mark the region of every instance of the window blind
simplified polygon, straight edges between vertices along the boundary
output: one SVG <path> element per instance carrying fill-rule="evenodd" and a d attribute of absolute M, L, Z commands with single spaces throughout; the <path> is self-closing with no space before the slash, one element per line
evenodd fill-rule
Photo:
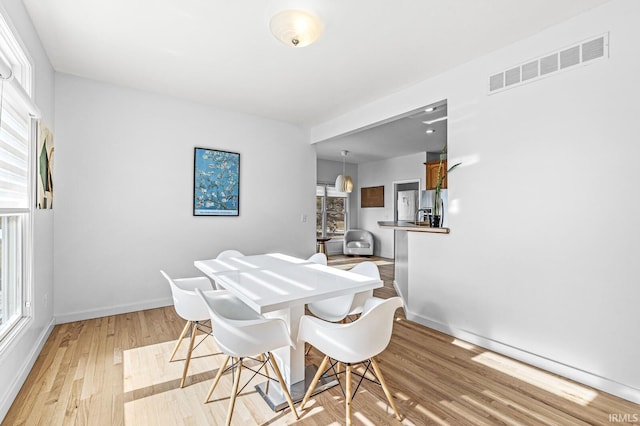
<path fill-rule="evenodd" d="M 316 196 L 324 196 L 325 194 L 330 197 L 340 197 L 347 198 L 348 193 L 344 192 L 336 191 L 333 184 L 317 184 L 316 189 Z"/>
<path fill-rule="evenodd" d="M 0 209 L 12 209 L 28 211 L 29 205 L 29 138 L 31 115 L 30 107 L 25 101 L 21 88 L 15 80 L 9 81 L 0 80 L 1 107 L 0 114 Z"/>
<path fill-rule="evenodd" d="M 337 191 L 334 186 L 327 186 L 327 196 L 332 197 L 341 197 L 346 198 L 348 194 L 345 192 Z"/>

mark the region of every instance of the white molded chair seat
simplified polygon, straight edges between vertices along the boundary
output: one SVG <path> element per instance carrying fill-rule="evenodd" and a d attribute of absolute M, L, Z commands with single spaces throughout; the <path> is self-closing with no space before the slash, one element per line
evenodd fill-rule
<path fill-rule="evenodd" d="M 243 360 L 257 354 L 263 354 L 262 363 L 254 372 L 258 372 L 269 363 L 274 370 L 289 406 L 297 419 L 298 415 L 281 373 L 271 351 L 286 346 L 295 346 L 290 336 L 285 322 L 280 319 L 268 319 L 257 313 L 237 298 L 230 294 L 215 296 L 196 290 L 208 311 L 215 331 L 214 338 L 219 348 L 226 356 L 220 367 L 205 401 L 209 401 L 222 375 L 229 369 L 235 370 L 232 392 L 226 423 L 230 425 L 243 366 Z M 232 364 L 227 370 L 227 365 L 231 357 L 235 358 Z"/>
<path fill-rule="evenodd" d="M 211 282 L 208 278 L 204 277 L 173 279 L 161 269 L 161 273 L 169 283 L 176 312 L 180 317 L 187 321 L 183 329 L 171 355 L 169 361 L 172 361 L 187 332 L 190 330 L 190 342 L 183 371 L 180 387 L 184 387 L 187 374 L 199 326 L 204 322 L 209 320 L 209 315 L 206 307 L 202 305 L 200 298 L 194 291 L 198 289 L 212 295 L 226 294 L 226 291 L 213 290 Z"/>
<path fill-rule="evenodd" d="M 336 322 L 341 321 L 348 316 L 362 313 L 365 301 L 373 296 L 373 290 L 367 290 L 367 291 L 336 297 L 315 302 L 308 304 L 309 311 L 318 317 L 327 321 Z M 374 262 L 366 261 L 356 265 L 349 271 L 370 277 L 380 279 L 379 271 L 377 266 Z"/>
<path fill-rule="evenodd" d="M 313 392 L 318 381 L 326 369 L 330 359 L 345 364 L 346 382 L 345 400 L 346 406 L 346 419 L 347 425 L 351 425 L 351 408 L 352 390 L 351 383 L 352 365 L 363 362 L 370 363 L 396 416 L 400 421 L 401 417 L 394 402 L 377 363 L 374 357 L 386 349 L 390 341 L 396 309 L 402 306 L 402 301 L 398 296 L 387 299 L 371 298 L 366 301 L 362 314 L 358 320 L 345 324 L 336 324 L 306 315 L 301 318 L 298 336 L 298 343 L 306 342 L 325 354 L 324 358 L 311 384 L 306 393 L 300 408 L 304 407 Z"/>
<path fill-rule="evenodd" d="M 327 257 L 325 253 L 316 253 L 312 255 L 307 259 L 307 260 L 313 263 L 324 265 L 326 266 L 327 264 Z"/>

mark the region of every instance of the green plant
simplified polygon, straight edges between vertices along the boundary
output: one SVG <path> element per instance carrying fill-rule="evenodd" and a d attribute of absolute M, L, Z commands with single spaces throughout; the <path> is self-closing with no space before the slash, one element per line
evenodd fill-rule
<path fill-rule="evenodd" d="M 436 183 L 434 202 L 432 213 L 434 215 L 440 215 L 439 208 L 440 194 L 442 183 L 445 177 L 445 176 L 442 172 L 444 156 L 445 158 L 447 151 L 447 146 L 445 145 L 441 152 Z M 459 162 L 449 167 L 447 171 L 447 174 L 457 167 L 462 164 Z"/>

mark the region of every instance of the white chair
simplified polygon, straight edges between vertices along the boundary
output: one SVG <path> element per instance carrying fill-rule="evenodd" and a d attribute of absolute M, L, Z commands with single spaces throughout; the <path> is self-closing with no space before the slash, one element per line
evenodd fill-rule
<path fill-rule="evenodd" d="M 313 263 L 324 265 L 326 266 L 327 264 L 327 257 L 325 253 L 316 253 L 312 255 L 307 259 L 307 260 Z"/>
<path fill-rule="evenodd" d="M 350 271 L 356 273 L 370 277 L 380 279 L 379 269 L 375 263 L 370 261 L 362 262 L 353 267 Z M 364 305 L 367 300 L 373 296 L 373 289 L 355 294 L 350 311 L 348 315 L 355 315 L 363 312 Z"/>
<path fill-rule="evenodd" d="M 402 419 L 377 363 L 374 357 L 384 351 L 388 345 L 391 337 L 395 310 L 403 305 L 400 297 L 393 297 L 388 299 L 370 298 L 365 304 L 363 313 L 359 319 L 351 323 L 343 324 L 330 323 L 317 318 L 305 315 L 301 318 L 298 335 L 298 343 L 307 342 L 326 355 L 325 356 L 299 407 L 303 409 L 313 392 L 321 376 L 326 372 L 329 361 L 334 360 L 328 369 L 334 369 L 337 363 L 345 363 L 345 388 L 346 424 L 351 425 L 351 410 L 352 390 L 351 375 L 355 374 L 360 377 L 360 384 L 371 366 L 397 418 Z M 353 364 L 366 363 L 365 373 L 361 375 L 353 371 Z"/>
<path fill-rule="evenodd" d="M 307 305 L 310 312 L 316 316 L 327 321 L 338 322 L 350 315 L 354 315 L 362 313 L 365 301 L 373 296 L 373 290 L 366 291 L 337 297 L 314 302 Z M 373 262 L 366 261 L 355 266 L 349 271 L 370 277 L 380 279 L 380 275 L 377 265 Z"/>
<path fill-rule="evenodd" d="M 221 252 L 217 255 L 216 259 L 220 260 L 221 259 L 236 257 L 241 257 L 245 256 L 243 253 L 237 250 L 232 249 L 228 249 Z M 214 281 L 214 288 L 220 290 L 224 289 Z"/>
<path fill-rule="evenodd" d="M 231 397 L 225 425 L 230 425 L 236 398 L 238 394 L 239 384 L 244 360 L 256 354 L 262 354 L 261 363 L 257 370 L 251 370 L 256 374 L 269 363 L 276 375 L 289 406 L 297 419 L 299 418 L 290 395 L 277 364 L 273 358 L 272 350 L 287 346 L 295 346 L 290 336 L 285 322 L 280 319 L 267 319 L 254 311 L 233 295 L 211 296 L 199 290 L 195 290 L 208 310 L 215 331 L 214 338 L 219 348 L 226 356 L 217 373 L 210 390 L 206 398 L 205 403 L 209 401 L 222 375 L 230 369 L 235 371 Z M 227 365 L 231 357 L 233 357 L 232 365 L 227 369 Z M 271 380 L 267 373 L 267 378 Z"/>
<path fill-rule="evenodd" d="M 225 250 L 218 254 L 217 258 L 215 259 L 220 259 L 234 257 L 243 257 L 244 255 L 243 253 L 237 250 L 229 249 L 230 250 Z"/>
<path fill-rule="evenodd" d="M 172 361 L 184 337 L 189 329 L 191 335 L 189 347 L 186 357 L 180 388 L 184 387 L 187 374 L 198 330 L 202 323 L 209 320 L 208 310 L 203 306 L 199 297 L 195 292 L 196 289 L 216 294 L 224 294 L 228 292 L 212 290 L 212 285 L 210 280 L 205 277 L 200 277 L 177 279 L 173 279 L 161 269 L 161 274 L 166 278 L 170 285 L 176 313 L 187 322 L 179 337 L 169 360 Z"/>
<path fill-rule="evenodd" d="M 373 234 L 367 230 L 355 229 L 350 229 L 345 232 L 343 239 L 343 255 L 373 255 L 374 249 L 374 241 Z"/>

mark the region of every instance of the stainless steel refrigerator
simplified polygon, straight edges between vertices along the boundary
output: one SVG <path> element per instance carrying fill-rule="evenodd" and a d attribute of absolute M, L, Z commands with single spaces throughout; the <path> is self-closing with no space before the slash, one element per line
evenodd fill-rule
<path fill-rule="evenodd" d="M 397 221 L 411 221 L 415 220 L 415 215 L 417 210 L 417 206 L 418 190 L 408 190 L 404 191 L 397 191 Z"/>

